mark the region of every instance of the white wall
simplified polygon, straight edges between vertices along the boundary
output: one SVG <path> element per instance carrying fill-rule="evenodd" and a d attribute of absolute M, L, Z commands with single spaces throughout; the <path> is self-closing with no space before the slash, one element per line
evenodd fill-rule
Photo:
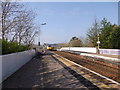
<path fill-rule="evenodd" d="M 99 49 L 99 53 L 102 54 L 115 55 L 120 55 L 120 49 Z"/>
<path fill-rule="evenodd" d="M 2 57 L 0 55 L 0 84 L 2 81 Z M 0 86 L 0 90 L 1 90 L 1 84 Z"/>
<path fill-rule="evenodd" d="M 97 49 L 93 47 L 62 47 L 62 48 L 58 50 L 62 51 L 69 50 L 74 51 L 87 52 L 92 53 L 96 53 Z M 115 55 L 120 55 L 120 49 L 99 49 L 99 53 L 102 54 Z"/>
<path fill-rule="evenodd" d="M 63 47 L 59 50 L 63 51 L 61 50 L 67 50 L 78 51 L 83 52 L 96 53 L 96 48 L 92 47 Z"/>
<path fill-rule="evenodd" d="M 2 56 L 2 64 L 1 63 L 0 65 L 2 65 L 2 82 L 3 81 L 7 78 L 12 74 L 18 70 L 20 68 L 26 63 L 31 60 L 34 55 L 35 55 L 35 51 L 33 50 L 29 50 L 27 51 L 21 52 L 9 54 L 8 55 L 4 55 L 0 56 L 1 58 Z"/>

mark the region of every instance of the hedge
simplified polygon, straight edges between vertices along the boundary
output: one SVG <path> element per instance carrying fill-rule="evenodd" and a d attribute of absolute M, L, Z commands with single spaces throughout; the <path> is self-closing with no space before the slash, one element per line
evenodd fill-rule
<path fill-rule="evenodd" d="M 29 49 L 30 48 L 26 45 L 22 45 L 17 42 L 9 42 L 5 40 L 0 40 L 1 43 L 2 41 L 2 47 L 1 45 L 2 49 L 2 55 L 7 54 L 19 52 L 24 51 Z"/>

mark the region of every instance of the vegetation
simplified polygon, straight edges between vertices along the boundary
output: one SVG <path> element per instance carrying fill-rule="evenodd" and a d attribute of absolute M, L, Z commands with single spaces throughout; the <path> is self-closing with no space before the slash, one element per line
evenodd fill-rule
<path fill-rule="evenodd" d="M 98 37 L 99 35 L 100 44 L 100 48 L 113 49 L 120 49 L 120 26 L 118 26 L 114 24 L 112 24 L 108 21 L 106 20 L 108 19 L 104 18 L 103 19 L 100 23 L 96 22 L 96 19 L 93 25 L 94 26 L 90 28 L 87 33 L 88 40 L 94 45 L 92 46 L 97 46 L 97 43 L 96 42 L 98 41 Z"/>
<path fill-rule="evenodd" d="M 70 41 L 68 42 L 70 43 L 67 43 L 59 44 L 60 47 L 70 47 L 68 46 L 75 47 L 81 47 L 79 46 L 88 47 L 97 47 L 98 45 L 97 46 L 98 36 L 99 38 L 100 44 L 100 48 L 109 49 L 120 49 L 120 26 L 116 25 L 117 24 L 112 24 L 105 18 L 103 18 L 99 23 L 95 18 L 95 20 L 92 27 L 90 28 L 89 29 L 86 35 L 87 35 L 87 38 L 79 37 L 81 38 L 73 37 L 72 37 Z"/>
<path fill-rule="evenodd" d="M 69 43 L 69 46 L 74 47 L 78 47 L 82 46 L 82 41 L 76 37 L 72 37 L 72 38 Z"/>
<path fill-rule="evenodd" d="M 96 46 L 97 45 L 96 41 L 97 42 L 98 33 L 100 29 L 99 28 L 99 23 L 95 20 L 92 27 L 89 29 L 87 33 L 88 41 L 92 43 L 92 46 Z"/>
<path fill-rule="evenodd" d="M 31 46 L 33 44 L 35 36 L 38 34 L 37 29 L 38 29 L 35 25 L 34 23 L 35 15 L 33 11 L 27 9 L 22 3 L 16 2 L 11 2 L 11 0 L 3 0 L 5 1 L 1 2 L 0 6 L 2 10 L 1 11 L 1 15 L 2 19 L 0 19 L 1 25 L 0 31 L 3 31 L 0 34 L 1 40 L 0 38 L 0 43 L 1 43 L 0 47 L 2 50 L 2 54 L 6 54 L 18 52 L 26 50 L 30 49 L 29 48 L 28 46 Z M 2 48 L 1 46 L 2 44 Z"/>
<path fill-rule="evenodd" d="M 3 2 L 2 1 L 0 5 L 2 9 L 1 15 L 2 13 L 2 20 L 1 18 L 0 22 L 2 22 L 2 29 L 1 27 L 2 31 L 1 29 L 2 33 L 2 36 L 1 34 L 2 39 L 13 42 L 15 41 L 16 43 L 16 41 L 20 44 L 24 43 L 24 44 L 28 45 L 29 43 L 29 45 L 33 43 L 34 42 L 34 38 L 37 33 L 35 24 L 34 23 L 35 15 L 33 11 L 26 9 L 26 8 L 22 3 L 16 2 L 12 2 L 7 0 Z"/>
<path fill-rule="evenodd" d="M 24 51 L 29 49 L 29 46 L 25 45 L 21 45 L 20 43 L 20 46 L 18 42 L 9 42 L 5 40 L 0 40 L 1 43 L 2 41 L 2 55 L 7 54 L 18 52 Z"/>
<path fill-rule="evenodd" d="M 99 23 L 95 18 L 95 20 L 92 27 L 90 28 L 89 29 L 87 33 L 87 38 L 83 38 L 82 36 L 82 38 L 72 37 L 72 39 L 68 42 L 70 43 L 65 43 L 60 46 L 67 46 L 78 47 L 82 46 L 87 47 L 91 46 L 89 47 L 97 47 L 98 36 L 99 38 L 100 44 L 100 48 L 109 49 L 120 49 L 120 26 L 115 25 L 117 24 L 112 24 L 105 18 L 103 18 Z"/>
<path fill-rule="evenodd" d="M 58 46 L 58 48 L 65 47 L 81 47 L 83 45 L 82 40 L 81 40 L 75 36 L 73 37 L 72 37 L 68 43 L 62 43 L 58 44 L 57 48 Z"/>
<path fill-rule="evenodd" d="M 93 44 L 85 37 L 79 37 L 79 38 L 82 42 L 82 47 L 93 47 Z"/>

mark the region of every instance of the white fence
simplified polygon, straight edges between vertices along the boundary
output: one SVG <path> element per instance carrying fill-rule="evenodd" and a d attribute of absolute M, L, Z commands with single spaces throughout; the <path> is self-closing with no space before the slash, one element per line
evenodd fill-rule
<path fill-rule="evenodd" d="M 83 52 L 96 53 L 97 49 L 96 51 L 96 48 L 92 47 L 63 47 L 59 50 L 63 51 L 66 50 L 78 51 Z"/>
<path fill-rule="evenodd" d="M 35 51 L 33 50 L 29 50 L 27 51 L 21 52 L 9 54 L 8 55 L 4 55 L 0 56 L 0 58 L 2 57 L 2 59 L 1 58 L 0 60 L 0 67 L 2 64 L 2 70 L 1 68 L 0 72 L 2 72 L 2 74 L 0 74 L 1 75 L 3 76 L 0 76 L 1 78 L 0 79 L 3 81 L 15 72 L 20 68 L 26 63 L 30 60 L 31 60 L 34 55 L 35 55 Z"/>
<path fill-rule="evenodd" d="M 120 49 L 99 49 L 99 53 L 102 54 L 115 55 L 120 55 Z"/>

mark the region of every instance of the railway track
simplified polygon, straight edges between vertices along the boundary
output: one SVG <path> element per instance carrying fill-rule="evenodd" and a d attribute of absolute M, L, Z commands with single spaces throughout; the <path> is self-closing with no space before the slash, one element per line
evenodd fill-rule
<path fill-rule="evenodd" d="M 112 61 L 114 60 L 108 60 L 100 58 L 95 57 L 85 56 L 82 55 L 81 57 L 85 57 L 85 58 L 94 60 L 104 62 L 109 63 L 107 64 L 118 65 L 116 66 L 120 65 L 120 61 L 114 61 L 116 60 Z M 78 52 L 74 51 L 63 51 L 65 52 L 72 53 L 70 54 L 80 55 L 80 52 L 76 51 Z M 118 57 L 119 57 L 119 56 L 118 55 Z"/>
<path fill-rule="evenodd" d="M 120 65 L 117 65 L 110 63 L 102 61 L 95 60 L 87 58 L 82 57 L 79 55 L 77 55 L 65 52 L 55 51 L 53 52 L 59 55 L 72 61 L 87 68 L 89 68 L 89 69 L 94 71 L 100 74 L 113 80 L 120 83 Z"/>

